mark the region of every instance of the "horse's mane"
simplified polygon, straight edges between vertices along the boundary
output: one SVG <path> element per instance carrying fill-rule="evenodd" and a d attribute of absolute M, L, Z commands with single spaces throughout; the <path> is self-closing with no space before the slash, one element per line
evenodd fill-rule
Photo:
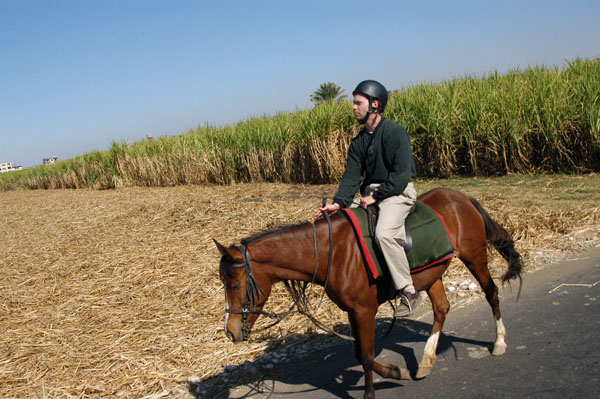
<path fill-rule="evenodd" d="M 274 230 L 265 231 L 259 232 L 253 235 L 242 240 L 241 243 L 246 246 L 251 243 L 258 240 L 268 236 L 277 234 L 282 233 L 293 230 L 310 224 L 310 222 L 304 222 L 299 224 L 291 225 L 283 225 L 275 227 Z"/>
<path fill-rule="evenodd" d="M 225 283 L 230 280 L 232 279 L 233 273 L 233 268 L 229 267 L 228 266 L 227 264 L 222 261 L 220 264 L 219 269 L 219 275 L 222 282 Z"/>
<path fill-rule="evenodd" d="M 242 240 L 241 243 L 246 246 L 251 243 L 258 240 L 269 236 L 286 232 L 294 230 L 311 224 L 311 222 L 305 222 L 291 225 L 281 225 L 276 227 L 272 230 L 265 231 L 259 232 L 253 235 Z M 331 217 L 333 219 L 338 217 L 342 215 L 342 212 L 339 212 Z M 324 221 L 326 219 L 320 219 Z"/>

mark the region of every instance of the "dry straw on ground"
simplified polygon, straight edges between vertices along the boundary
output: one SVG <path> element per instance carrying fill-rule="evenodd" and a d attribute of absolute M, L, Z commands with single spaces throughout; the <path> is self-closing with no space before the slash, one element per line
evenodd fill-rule
<path fill-rule="evenodd" d="M 211 238 L 230 245 L 253 233 L 280 225 L 311 220 L 323 192 L 333 193 L 336 187 L 272 184 L 248 184 L 228 186 L 186 186 L 171 188 L 130 188 L 107 191 L 21 191 L 0 193 L 0 357 L 0 398 L 136 398 L 191 397 L 184 382 L 192 375 L 205 379 L 223 371 L 224 367 L 255 359 L 270 347 L 285 345 L 290 334 L 310 339 L 312 333 L 306 320 L 298 316 L 291 317 L 266 333 L 263 342 L 233 345 L 223 335 L 224 297 L 217 271 L 219 257 Z M 568 209 L 515 205 L 515 199 L 496 192 L 483 190 L 474 193 L 495 218 L 505 225 L 516 237 L 518 247 L 529 265 L 558 249 L 567 247 L 569 235 L 597 239 L 600 223 L 597 209 L 587 203 Z M 329 302 L 321 306 L 318 317 L 329 326 L 346 325 L 345 316 Z M 291 301 L 282 289 L 277 289 L 268 303 L 267 310 L 286 310 Z M 466 274 L 466 269 L 454 265 L 448 273 L 449 280 Z M 506 266 L 495 256 L 492 275 L 499 276 Z"/>

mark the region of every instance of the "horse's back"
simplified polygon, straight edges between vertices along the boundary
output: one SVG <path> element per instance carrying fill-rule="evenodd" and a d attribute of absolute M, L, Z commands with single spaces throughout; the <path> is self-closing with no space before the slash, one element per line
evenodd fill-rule
<path fill-rule="evenodd" d="M 465 249 L 462 244 L 471 243 L 468 245 L 485 243 L 486 236 L 484 222 L 482 216 L 472 202 L 472 198 L 464 193 L 450 188 L 436 188 L 419 196 L 418 200 L 428 205 L 444 218 L 444 220 L 460 251 Z"/>
<path fill-rule="evenodd" d="M 462 202 L 470 202 L 470 197 L 463 193 L 459 191 L 449 188 L 442 187 L 438 188 L 435 188 L 429 191 L 418 196 L 418 200 L 427 204 L 432 203 L 439 203 Z"/>
<path fill-rule="evenodd" d="M 428 205 L 436 211 L 444 216 L 448 213 L 468 215 L 467 214 L 479 215 L 471 200 L 471 197 L 459 191 L 448 188 L 436 188 L 418 196 L 417 200 L 422 202 Z"/>

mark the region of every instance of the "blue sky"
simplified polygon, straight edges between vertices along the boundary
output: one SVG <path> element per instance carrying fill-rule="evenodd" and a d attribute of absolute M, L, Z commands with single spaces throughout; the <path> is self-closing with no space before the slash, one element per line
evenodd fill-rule
<path fill-rule="evenodd" d="M 40 165 L 44 157 L 57 156 L 62 160 L 95 150 L 107 150 L 113 140 L 135 142 L 151 132 L 155 137 L 180 134 L 206 123 L 221 126 L 254 117 L 312 107 L 310 96 L 321 83 L 333 81 L 350 93 L 360 80 L 377 79 L 391 90 L 426 81 L 440 81 L 468 75 L 475 76 L 538 65 L 563 67 L 573 59 L 600 57 L 600 1 L 560 1 L 322 1 L 303 0 L 289 1 L 91 0 L 0 0 L 0 161 L 27 166 Z"/>

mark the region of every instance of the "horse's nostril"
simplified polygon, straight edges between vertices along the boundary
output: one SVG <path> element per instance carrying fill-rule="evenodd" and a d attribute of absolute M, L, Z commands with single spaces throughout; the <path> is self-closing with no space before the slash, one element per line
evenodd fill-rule
<path fill-rule="evenodd" d="M 224 332 L 226 333 L 227 338 L 231 340 L 232 342 L 236 342 L 234 340 L 234 337 L 232 333 L 228 331 Z"/>

